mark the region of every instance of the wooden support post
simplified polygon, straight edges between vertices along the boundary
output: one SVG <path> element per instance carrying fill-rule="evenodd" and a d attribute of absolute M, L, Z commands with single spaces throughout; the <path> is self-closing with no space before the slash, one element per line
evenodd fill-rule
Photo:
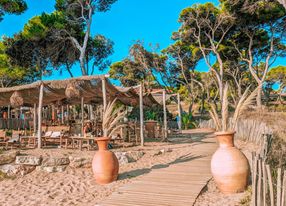
<path fill-rule="evenodd" d="M 178 127 L 180 134 L 182 130 L 182 126 L 181 111 L 181 104 L 180 95 L 178 92 L 177 96 L 178 106 Z"/>
<path fill-rule="evenodd" d="M 11 117 L 11 107 L 12 106 L 8 105 L 8 119 L 12 118 Z"/>
<path fill-rule="evenodd" d="M 140 134 L 141 142 L 141 146 L 144 146 L 144 120 L 143 105 L 143 86 L 144 85 L 140 84 L 140 91 L 139 98 L 140 114 Z"/>
<path fill-rule="evenodd" d="M 33 121 L 34 133 L 36 136 L 37 126 L 37 104 L 34 104 L 33 117 Z"/>
<path fill-rule="evenodd" d="M 258 164 L 257 166 L 258 162 L 257 164 L 258 158 L 256 154 L 255 154 L 253 158 L 253 164 L 252 166 L 253 170 L 252 177 L 252 204 L 253 206 L 257 206 L 257 168 Z"/>
<path fill-rule="evenodd" d="M 270 196 L 271 206 L 274 206 L 274 196 L 273 185 L 272 178 L 271 174 L 270 167 L 269 165 L 266 165 L 266 169 L 267 173 L 268 183 L 270 192 Z"/>
<path fill-rule="evenodd" d="M 258 178 L 257 182 L 258 180 L 257 189 L 257 205 L 261 205 L 261 199 L 262 195 L 261 197 L 262 193 L 261 194 L 262 186 L 261 188 L 262 184 L 262 161 L 260 157 L 259 156 L 258 163 Z"/>
<path fill-rule="evenodd" d="M 64 106 L 62 104 L 61 109 L 61 123 L 64 124 Z"/>
<path fill-rule="evenodd" d="M 106 85 L 106 80 L 104 77 L 102 80 L 102 88 L 103 102 L 103 106 L 102 117 L 103 117 L 107 107 L 107 100 Z M 102 128 L 103 133 L 103 136 L 107 137 L 106 136 L 108 135 L 107 132 L 106 128 Z"/>
<path fill-rule="evenodd" d="M 81 117 L 82 115 L 81 120 L 81 126 L 82 124 L 81 129 L 81 133 L 83 137 L 83 133 L 84 121 L 84 97 L 81 97 Z"/>
<path fill-rule="evenodd" d="M 8 105 L 8 113 L 7 117 L 8 115 L 7 124 L 8 129 L 10 129 L 10 122 L 12 122 L 11 117 L 11 107 L 12 106 Z"/>
<path fill-rule="evenodd" d="M 263 206 L 267 206 L 266 203 L 267 187 L 267 181 L 266 168 L 264 160 L 262 163 L 263 180 Z"/>
<path fill-rule="evenodd" d="M 286 204 L 286 170 L 284 170 L 283 180 L 282 193 L 281 206 L 285 206 Z"/>
<path fill-rule="evenodd" d="M 276 206 L 281 206 L 281 199 L 282 189 L 282 185 L 281 180 L 282 172 L 281 168 L 278 168 L 277 173 L 278 174 L 277 177 L 277 194 L 276 199 L 277 197 L 276 202 Z"/>
<path fill-rule="evenodd" d="M 167 115 L 166 102 L 166 90 L 163 90 L 163 104 L 164 120 L 164 140 L 167 139 L 168 135 L 167 119 Z"/>
<path fill-rule="evenodd" d="M 55 110 L 55 106 L 53 103 L 52 108 L 52 122 L 54 123 L 56 119 Z"/>
<path fill-rule="evenodd" d="M 67 105 L 66 108 L 66 120 L 69 121 L 69 105 Z"/>
<path fill-rule="evenodd" d="M 43 98 L 44 88 L 44 84 L 41 84 L 40 89 L 39 98 L 38 113 L 38 132 L 37 136 L 38 140 L 38 148 L 41 148 L 42 144 L 41 146 L 42 140 L 41 142 L 42 132 L 42 114 Z"/>
<path fill-rule="evenodd" d="M 104 77 L 102 80 L 102 87 L 103 101 L 103 111 L 105 111 L 107 106 L 107 100 L 106 85 L 106 80 Z"/>

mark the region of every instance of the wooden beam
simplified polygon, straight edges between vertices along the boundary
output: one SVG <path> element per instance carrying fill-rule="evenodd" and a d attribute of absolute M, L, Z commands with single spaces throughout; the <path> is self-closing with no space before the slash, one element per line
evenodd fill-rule
<path fill-rule="evenodd" d="M 41 148 L 42 144 L 41 138 L 42 136 L 42 111 L 43 101 L 44 85 L 42 84 L 41 83 L 39 97 L 38 112 L 38 132 L 37 136 L 38 140 L 38 148 Z"/>
<path fill-rule="evenodd" d="M 81 122 L 81 126 L 82 124 L 81 129 L 81 133 L 83 137 L 83 133 L 84 121 L 84 97 L 81 97 L 81 117 L 82 115 Z"/>
<path fill-rule="evenodd" d="M 61 109 L 61 123 L 64 124 L 64 106 L 62 104 Z"/>
<path fill-rule="evenodd" d="M 102 80 L 102 88 L 103 102 L 103 111 L 105 111 L 107 106 L 107 100 L 106 85 L 106 80 L 104 77 Z"/>
<path fill-rule="evenodd" d="M 103 103 L 103 108 L 102 115 L 103 117 L 106 110 L 107 106 L 107 100 L 106 85 L 106 80 L 104 77 L 102 80 L 102 87 Z M 107 137 L 105 136 L 107 136 L 107 130 L 104 128 L 102 128 L 103 132 L 103 136 Z"/>
<path fill-rule="evenodd" d="M 67 110 L 66 115 L 66 120 L 69 121 L 69 105 L 66 106 L 66 112 Z"/>
<path fill-rule="evenodd" d="M 36 134 L 37 128 L 37 104 L 34 104 L 33 116 L 33 120 L 34 134 Z"/>
<path fill-rule="evenodd" d="M 52 122 L 55 122 L 56 118 L 55 111 L 55 106 L 56 105 L 52 104 Z"/>
<path fill-rule="evenodd" d="M 167 116 L 166 101 L 166 90 L 163 90 L 163 104 L 164 120 L 164 140 L 167 139 L 168 133 L 167 120 Z"/>
<path fill-rule="evenodd" d="M 8 119 L 12 118 L 11 117 L 11 107 L 12 106 L 8 105 Z"/>
<path fill-rule="evenodd" d="M 141 146 L 144 146 L 144 120 L 143 105 L 143 86 L 144 85 L 140 84 L 140 95 L 139 93 L 140 102 L 139 100 L 140 104 L 139 102 L 140 108 L 140 134 L 141 142 Z"/>
<path fill-rule="evenodd" d="M 178 92 L 177 96 L 178 106 L 178 127 L 180 134 L 182 130 L 182 126 L 181 111 L 181 104 L 180 95 Z"/>

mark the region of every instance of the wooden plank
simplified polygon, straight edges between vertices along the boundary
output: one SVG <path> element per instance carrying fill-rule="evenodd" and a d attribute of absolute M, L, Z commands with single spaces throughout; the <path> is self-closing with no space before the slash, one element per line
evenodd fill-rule
<path fill-rule="evenodd" d="M 274 206 L 274 193 L 273 188 L 272 177 L 270 169 L 270 166 L 268 165 L 266 165 L 266 169 L 267 173 L 268 182 L 270 193 L 271 206 Z"/>
<path fill-rule="evenodd" d="M 149 202 L 156 201 L 160 200 L 160 203 L 167 202 L 175 202 L 175 201 L 179 203 L 179 202 L 184 203 L 190 203 L 190 199 L 193 199 L 197 197 L 195 196 L 189 196 L 187 199 L 186 196 L 177 196 L 163 195 L 157 196 L 159 195 L 153 195 L 149 193 L 147 194 L 141 193 L 140 196 L 141 201 L 148 200 L 144 202 Z M 123 195 L 115 195 L 112 197 L 116 197 L 118 202 L 121 199 L 138 200 L 138 194 L 134 193 L 133 194 Z M 151 197 L 153 198 L 150 198 Z"/>
<path fill-rule="evenodd" d="M 166 199 L 166 197 L 159 197 L 155 198 L 151 195 L 145 196 L 140 196 L 140 203 L 149 204 L 157 204 L 159 200 L 160 201 L 160 205 L 165 204 L 177 205 L 178 204 L 184 205 L 188 205 L 193 202 L 193 201 L 195 198 L 182 199 L 175 197 L 175 199 L 173 198 Z M 126 203 L 130 203 L 139 202 L 138 199 L 138 195 L 134 196 L 114 196 L 114 198 L 109 200 L 104 201 L 107 203 L 121 203 L 119 202 Z M 136 204 L 137 206 L 137 203 Z"/>
<path fill-rule="evenodd" d="M 281 168 L 278 168 L 277 175 L 278 173 L 277 178 L 277 187 L 276 192 L 277 190 L 277 197 L 276 195 L 277 199 L 276 206 L 281 206 L 281 196 L 282 192 L 281 189 L 282 191 L 281 176 L 281 172 L 282 172 Z"/>
<path fill-rule="evenodd" d="M 211 178 L 210 165 L 210 156 L 215 150 L 217 146 L 214 143 L 214 139 L 208 139 L 212 144 L 208 145 L 206 149 L 204 144 L 198 144 L 193 146 L 192 150 L 192 154 L 195 157 L 202 155 L 203 156 L 192 160 L 190 155 L 190 160 L 184 160 L 184 162 L 180 162 L 173 164 L 168 167 L 159 169 L 152 169 L 151 172 L 141 177 L 137 178 L 130 183 L 122 186 L 107 199 L 97 205 L 104 206 L 146 206 L 174 206 L 172 205 L 180 206 L 193 205 L 197 197 L 210 179 Z"/>
<path fill-rule="evenodd" d="M 127 203 L 132 204 L 134 205 L 134 201 L 137 201 L 136 205 L 140 205 L 141 204 L 145 206 L 152 206 L 157 204 L 158 200 L 158 199 L 154 199 L 153 196 L 148 195 L 150 196 L 143 198 L 145 197 L 140 196 L 140 202 L 138 201 L 138 197 L 121 197 L 116 196 L 116 201 L 111 200 L 106 202 L 113 203 L 115 204 L 113 205 L 118 205 L 118 203 L 129 204 Z M 183 205 L 183 206 L 192 204 L 193 200 L 193 199 L 190 198 L 189 200 L 182 200 L 178 198 L 176 199 L 166 199 L 163 197 L 159 199 L 160 202 L 160 206 L 167 205 L 173 206 L 176 205 Z"/>
<path fill-rule="evenodd" d="M 34 136 L 36 134 L 37 128 L 37 104 L 34 104 L 33 117 L 33 125 L 34 129 L 33 127 L 34 131 Z"/>

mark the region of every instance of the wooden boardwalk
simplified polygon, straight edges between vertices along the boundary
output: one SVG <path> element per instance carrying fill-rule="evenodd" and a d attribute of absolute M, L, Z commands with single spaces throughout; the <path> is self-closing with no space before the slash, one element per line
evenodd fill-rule
<path fill-rule="evenodd" d="M 195 142 L 190 149 L 191 155 L 179 159 L 168 166 L 169 167 L 158 169 L 154 169 L 147 175 L 140 177 L 128 184 L 121 187 L 104 201 L 97 205 L 102 206 L 189 206 L 193 205 L 197 197 L 210 179 L 211 178 L 210 167 L 210 162 L 211 156 L 217 148 L 217 145 L 214 138 L 207 138 L 199 142 Z"/>

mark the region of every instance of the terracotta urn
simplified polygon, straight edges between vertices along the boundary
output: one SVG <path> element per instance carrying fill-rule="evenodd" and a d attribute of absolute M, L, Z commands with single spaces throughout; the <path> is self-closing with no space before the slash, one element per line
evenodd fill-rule
<path fill-rule="evenodd" d="M 114 153 L 108 150 L 108 145 L 110 138 L 105 137 L 101 137 L 96 139 L 96 141 L 98 145 L 98 150 L 95 155 L 92 162 L 92 167 L 95 179 L 98 184 L 107 184 L 117 180 L 119 168 L 119 163 L 117 158 Z"/>
<path fill-rule="evenodd" d="M 227 194 L 231 194 L 235 193 L 242 192 L 246 189 L 248 183 L 248 179 L 250 172 L 249 164 L 247 159 L 243 153 L 238 149 L 234 145 L 234 136 L 235 132 L 229 131 L 231 132 L 216 132 L 215 135 L 217 138 L 219 143 L 219 147 L 212 157 L 211 164 L 211 171 L 218 188 L 222 193 Z"/>
<path fill-rule="evenodd" d="M 155 137 L 156 129 L 157 121 L 151 120 L 149 120 L 145 122 L 145 130 L 146 128 L 148 138 L 153 138 Z"/>

